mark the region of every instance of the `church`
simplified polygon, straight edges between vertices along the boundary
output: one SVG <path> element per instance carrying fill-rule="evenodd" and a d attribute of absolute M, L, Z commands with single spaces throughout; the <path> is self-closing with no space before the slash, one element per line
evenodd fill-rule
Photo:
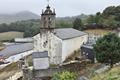
<path fill-rule="evenodd" d="M 88 34 L 84 32 L 76 30 L 72 28 L 57 28 L 56 24 L 55 26 L 56 16 L 55 9 L 51 10 L 51 7 L 48 5 L 45 10 L 42 10 L 41 19 L 41 23 L 42 27 L 40 29 L 40 33 L 36 35 L 33 37 L 34 41 L 34 51 L 37 52 L 42 52 L 47 51 L 48 53 L 50 64 L 60 64 L 64 62 L 68 56 L 72 55 L 75 51 L 79 50 L 82 45 L 87 43 L 88 39 Z"/>

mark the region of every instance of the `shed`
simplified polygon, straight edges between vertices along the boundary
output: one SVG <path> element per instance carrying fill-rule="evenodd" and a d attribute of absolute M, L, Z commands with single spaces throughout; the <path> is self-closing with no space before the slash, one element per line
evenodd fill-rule
<path fill-rule="evenodd" d="M 46 69 L 50 68 L 49 67 L 49 61 L 48 52 L 46 51 L 42 52 L 33 52 L 32 54 L 33 62 L 33 66 L 35 70 Z"/>
<path fill-rule="evenodd" d="M 20 43 L 32 43 L 33 42 L 33 38 L 29 37 L 31 38 L 15 38 L 15 42 Z"/>

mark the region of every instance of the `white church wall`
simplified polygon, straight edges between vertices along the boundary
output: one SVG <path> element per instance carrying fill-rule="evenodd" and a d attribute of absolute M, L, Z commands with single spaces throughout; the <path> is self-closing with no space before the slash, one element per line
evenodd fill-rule
<path fill-rule="evenodd" d="M 34 39 L 34 49 L 35 51 L 39 51 L 40 45 L 39 46 L 40 42 L 39 44 L 40 38 L 40 34 L 38 34 L 33 37 Z"/>
<path fill-rule="evenodd" d="M 88 35 L 84 35 L 84 36 L 74 38 L 65 40 L 63 40 L 62 45 L 62 62 L 76 50 L 80 49 L 81 46 L 86 43 L 88 39 Z"/>
<path fill-rule="evenodd" d="M 41 34 L 38 34 L 32 38 L 34 38 L 34 50 L 39 52 L 40 51 L 47 51 L 48 50 L 48 46 L 44 47 L 43 45 L 45 44 L 42 44 L 46 41 L 46 37 L 45 34 L 39 35 Z M 43 37 L 40 37 L 41 36 Z"/>
<path fill-rule="evenodd" d="M 49 33 L 49 41 L 47 41 L 51 43 L 48 43 L 47 46 L 48 47 L 45 47 L 44 49 L 43 44 L 46 39 L 45 35 L 43 34 L 41 39 L 40 34 L 38 34 L 35 36 L 34 37 L 34 51 L 40 52 L 41 51 L 48 51 L 48 52 L 50 59 L 50 64 L 57 64 L 61 63 L 61 59 L 62 49 L 62 40 L 57 37 L 52 33 Z M 50 46 L 48 46 L 48 45 L 52 45 Z"/>
<path fill-rule="evenodd" d="M 52 36 L 51 43 L 51 50 L 50 50 L 52 55 L 50 56 L 52 56 L 51 61 L 51 63 L 56 64 L 60 64 L 62 60 L 61 61 L 62 53 L 62 40 L 57 37 L 53 34 Z"/>

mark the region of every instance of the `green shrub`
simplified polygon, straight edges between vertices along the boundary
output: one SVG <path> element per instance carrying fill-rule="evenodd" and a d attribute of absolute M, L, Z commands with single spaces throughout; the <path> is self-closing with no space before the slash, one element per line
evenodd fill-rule
<path fill-rule="evenodd" d="M 77 78 L 77 74 L 73 72 L 65 71 L 62 72 L 57 74 L 54 74 L 53 78 L 51 79 L 54 80 L 76 80 Z"/>

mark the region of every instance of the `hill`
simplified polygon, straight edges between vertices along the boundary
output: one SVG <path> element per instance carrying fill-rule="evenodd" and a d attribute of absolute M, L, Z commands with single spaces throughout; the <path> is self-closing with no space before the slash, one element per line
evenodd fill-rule
<path fill-rule="evenodd" d="M 29 11 L 24 11 L 20 12 L 12 14 L 0 14 L 0 24 L 3 23 L 7 23 L 8 24 L 14 22 L 26 20 L 36 19 L 40 19 L 40 16 Z M 85 19 L 89 16 L 83 14 L 79 15 L 70 17 L 57 17 L 57 19 L 55 20 L 60 21 L 70 21 L 71 24 L 72 20 L 73 22 L 75 18 L 78 18 Z"/>
<path fill-rule="evenodd" d="M 6 41 L 11 40 L 15 38 L 22 38 L 23 36 L 23 32 L 9 31 L 11 32 L 6 32 L 0 33 L 0 41 Z"/>
<path fill-rule="evenodd" d="M 0 14 L 0 25 L 1 23 L 5 23 L 9 24 L 9 23 L 18 21 L 25 20 L 35 19 L 39 19 L 40 17 L 40 16 L 28 11 L 23 11 L 18 13 L 12 14 Z"/>
<path fill-rule="evenodd" d="M 39 34 L 39 30 L 41 26 L 40 21 L 40 16 L 39 19 L 32 19 L 28 20 L 24 20 L 21 19 L 26 19 L 25 12 L 23 13 L 18 13 L 17 15 L 24 15 L 21 17 L 25 16 L 24 18 L 19 18 L 19 20 L 21 20 L 23 21 L 18 21 L 8 24 L 0 24 L 0 33 L 3 32 L 15 31 L 24 32 L 24 37 L 31 37 L 37 34 L 38 32 Z M 66 28 L 73 27 L 73 22 L 76 17 L 76 16 L 72 16 L 74 17 L 57 17 L 56 20 L 56 28 Z M 84 19 L 88 16 L 81 14 L 83 15 L 79 15 L 78 17 L 82 19 Z M 11 23 L 12 21 L 13 20 L 10 21 L 8 18 L 8 20 L 5 18 L 6 23 L 8 23 L 9 20 Z M 26 15 L 30 15 L 29 16 L 31 15 L 26 12 Z M 13 19 L 14 21 L 17 20 L 18 16 L 17 17 L 16 19 Z"/>
<path fill-rule="evenodd" d="M 82 15 L 78 15 L 69 17 L 70 16 L 66 17 L 57 17 L 57 20 L 72 20 L 73 21 L 77 18 L 79 18 L 83 20 L 88 18 L 89 16 L 90 15 L 80 14 Z"/>

